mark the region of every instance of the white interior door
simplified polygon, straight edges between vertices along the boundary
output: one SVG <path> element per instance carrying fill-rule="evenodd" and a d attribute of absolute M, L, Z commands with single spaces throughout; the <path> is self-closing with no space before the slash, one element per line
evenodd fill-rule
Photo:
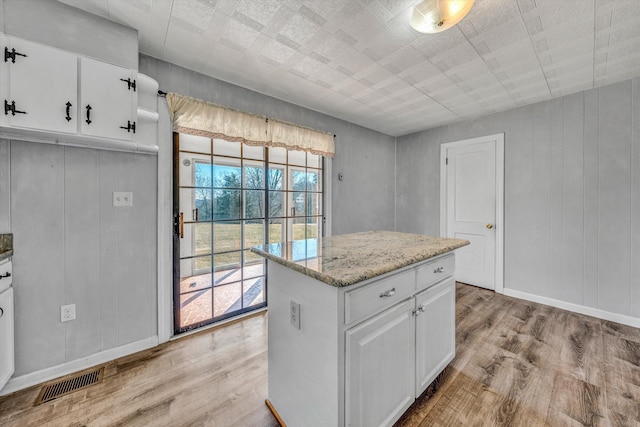
<path fill-rule="evenodd" d="M 442 150 L 444 163 L 442 176 L 443 184 L 441 201 L 443 202 L 442 231 L 444 236 L 468 240 L 471 244 L 456 251 L 456 281 L 491 289 L 501 288 L 501 284 L 497 286 L 497 265 L 501 266 L 502 262 L 496 262 L 501 254 L 501 238 L 497 239 L 497 235 L 502 233 L 501 208 L 502 204 L 502 181 L 501 166 L 497 166 L 497 160 L 502 160 L 503 134 L 477 138 L 443 145 Z"/>

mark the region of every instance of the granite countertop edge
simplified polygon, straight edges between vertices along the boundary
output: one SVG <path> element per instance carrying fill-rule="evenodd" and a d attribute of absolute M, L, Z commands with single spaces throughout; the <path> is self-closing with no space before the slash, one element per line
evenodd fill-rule
<path fill-rule="evenodd" d="M 299 263 L 285 259 L 256 247 L 251 248 L 251 252 L 259 255 L 269 260 L 329 285 L 336 287 L 347 287 L 391 272 L 426 260 L 452 251 L 469 244 L 466 240 L 449 239 L 450 244 L 444 245 L 437 248 L 431 248 L 424 251 L 411 257 L 404 258 L 400 261 L 385 263 L 351 274 L 346 277 L 337 277 L 334 275 L 320 272 L 304 266 Z"/>

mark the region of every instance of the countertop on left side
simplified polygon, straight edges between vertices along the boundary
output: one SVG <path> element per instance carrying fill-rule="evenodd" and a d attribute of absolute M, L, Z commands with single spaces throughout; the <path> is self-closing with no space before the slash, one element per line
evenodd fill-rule
<path fill-rule="evenodd" d="M 13 237 L 12 233 L 8 233 L 4 234 L 0 234 L 0 261 L 1 261 L 10 257 L 13 255 Z"/>

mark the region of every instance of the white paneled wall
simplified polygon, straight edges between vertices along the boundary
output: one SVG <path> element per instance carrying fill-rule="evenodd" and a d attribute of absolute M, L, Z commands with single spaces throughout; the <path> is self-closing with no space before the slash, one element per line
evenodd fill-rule
<path fill-rule="evenodd" d="M 437 235 L 439 227 L 439 200 L 437 190 L 430 183 L 439 181 L 439 147 L 440 143 L 505 132 L 505 289 L 521 296 L 540 298 L 640 319 L 640 79 L 634 79 L 485 117 L 397 138 L 397 230 Z M 419 189 L 413 183 L 419 179 Z"/>
<path fill-rule="evenodd" d="M 157 336 L 156 234 L 157 230 L 157 156 L 115 152 L 18 141 L 0 141 L 0 164 L 10 166 L 11 180 L 0 180 L 0 194 L 10 193 L 10 229 L 14 236 L 14 282 L 16 305 L 16 377 L 78 360 L 82 358 Z M 111 205 L 113 191 L 133 191 L 133 206 L 116 208 Z M 60 323 L 60 305 L 75 304 L 77 320 L 66 323 Z M 3 197 L 1 217 L 5 222 L 7 198 Z"/>

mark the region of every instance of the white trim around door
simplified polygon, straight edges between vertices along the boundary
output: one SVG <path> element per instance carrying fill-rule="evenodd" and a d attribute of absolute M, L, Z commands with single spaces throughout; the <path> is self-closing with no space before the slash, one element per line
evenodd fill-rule
<path fill-rule="evenodd" d="M 496 175 L 495 188 L 496 200 L 495 211 L 496 215 L 495 224 L 496 241 L 495 244 L 495 283 L 494 290 L 498 293 L 504 293 L 504 133 L 491 135 L 441 144 L 440 177 L 440 236 L 447 236 L 447 187 L 448 189 L 446 164 L 448 149 L 483 143 L 490 141 L 495 141 L 495 171 Z"/>

